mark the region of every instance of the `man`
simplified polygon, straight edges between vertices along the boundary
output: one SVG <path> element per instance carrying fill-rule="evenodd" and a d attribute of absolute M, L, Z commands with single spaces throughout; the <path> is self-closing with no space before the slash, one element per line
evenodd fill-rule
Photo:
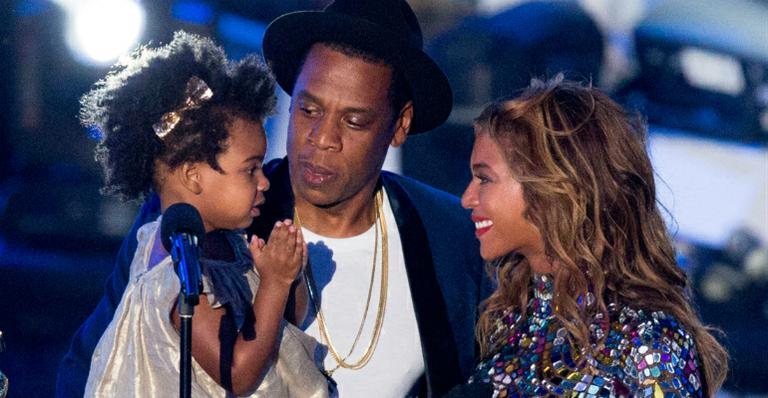
<path fill-rule="evenodd" d="M 275 20 L 266 31 L 262 48 L 282 88 L 292 95 L 286 159 L 272 161 L 264 167 L 272 186 L 251 231 L 264 238 L 277 219 L 292 218 L 302 227 L 310 249 L 309 263 L 296 288 L 309 290 L 309 316 L 300 326 L 329 348 L 324 362 L 326 372 L 337 382 L 341 397 L 440 396 L 467 377 L 474 363 L 474 326 L 477 304 L 488 289 L 471 223 L 456 198 L 404 177 L 380 171 L 389 146 L 402 146 L 408 135 L 424 132 L 440 125 L 449 115 L 453 98 L 447 80 L 435 63 L 422 51 L 422 37 L 416 16 L 404 0 L 338 0 L 322 11 L 289 13 Z M 127 271 L 135 246 L 134 229 L 124 243 L 104 299 L 77 335 L 61 366 L 58 384 L 59 395 L 81 394 L 87 375 L 90 356 L 124 289 Z M 137 225 L 156 217 L 158 208 L 149 201 L 143 208 Z"/>

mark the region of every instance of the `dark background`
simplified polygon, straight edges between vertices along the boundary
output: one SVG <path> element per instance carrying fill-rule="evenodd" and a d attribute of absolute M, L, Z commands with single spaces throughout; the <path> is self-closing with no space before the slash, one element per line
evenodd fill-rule
<path fill-rule="evenodd" d="M 448 123 L 431 133 L 409 138 L 393 169 L 459 195 L 470 178 L 467 166 L 472 143 L 471 121 L 487 101 L 525 86 L 530 78 L 566 71 L 569 77 L 590 80 L 629 108 L 642 113 L 651 125 L 650 145 L 665 194 L 672 202 L 670 227 L 677 240 L 681 264 L 691 276 L 694 297 L 705 321 L 723 329 L 734 369 L 721 396 L 768 395 L 766 332 L 768 325 L 768 256 L 766 246 L 768 231 L 768 21 L 767 1 L 666 1 L 658 0 L 612 1 L 506 2 L 462 0 L 410 1 L 422 21 L 428 50 L 447 72 L 456 93 L 456 105 Z M 132 222 L 137 206 L 99 195 L 101 179 L 92 154 L 96 140 L 77 124 L 78 98 L 107 71 L 105 66 L 84 65 L 72 55 L 64 40 L 67 19 L 63 3 L 39 0 L 9 0 L 0 8 L 0 283 L 0 326 L 8 349 L 0 354 L 0 370 L 10 378 L 10 397 L 47 397 L 53 394 L 56 369 L 73 333 L 97 303 L 120 242 Z M 141 42 L 166 43 L 174 30 L 184 29 L 214 37 L 234 59 L 260 50 L 261 35 L 268 21 L 289 10 L 322 8 L 323 0 L 184 1 L 161 0 L 143 3 L 147 19 Z M 739 90 L 728 92 L 692 83 L 681 54 L 691 48 L 729 57 L 741 77 Z M 271 143 L 284 141 L 285 111 L 267 124 Z M 707 179 L 720 175 L 724 185 L 707 186 Z M 271 156 L 281 156 L 283 149 L 275 145 Z"/>

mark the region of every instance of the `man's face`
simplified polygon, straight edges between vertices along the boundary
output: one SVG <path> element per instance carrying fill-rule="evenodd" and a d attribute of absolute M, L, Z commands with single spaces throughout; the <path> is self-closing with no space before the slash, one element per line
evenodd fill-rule
<path fill-rule="evenodd" d="M 297 201 L 305 201 L 316 206 L 328 207 L 341 204 L 348 200 L 370 194 L 375 185 L 388 149 L 389 145 L 398 146 L 404 143 L 410 121 L 410 112 L 403 112 L 407 116 L 401 117 L 392 110 L 388 94 L 392 72 L 390 67 L 348 56 L 323 44 L 315 44 L 309 51 L 304 64 L 297 78 L 292 94 L 287 149 L 290 167 L 290 176 Z"/>

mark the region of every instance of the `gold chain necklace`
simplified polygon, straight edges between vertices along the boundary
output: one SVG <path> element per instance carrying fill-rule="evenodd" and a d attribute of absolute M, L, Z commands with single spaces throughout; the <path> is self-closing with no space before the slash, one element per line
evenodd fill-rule
<path fill-rule="evenodd" d="M 327 372 L 329 376 L 340 367 L 353 370 L 361 369 L 370 361 L 377 345 L 383 325 L 383 319 L 385 314 L 388 285 L 388 240 L 387 225 L 383 208 L 383 194 L 380 188 L 375 195 L 375 220 L 374 225 L 375 239 L 371 276 L 364 313 L 353 343 L 348 353 L 342 357 L 332 343 L 321 307 L 318 301 L 310 266 L 305 267 L 304 276 L 308 287 L 309 295 L 317 315 L 318 326 L 322 340 L 328 345 L 329 352 L 337 363 L 337 366 Z M 379 232 L 381 232 L 382 249 L 380 294 L 375 324 L 372 338 L 363 354 L 357 361 L 351 362 L 346 361 L 354 351 L 361 336 L 366 321 L 372 295 L 377 260 Z M 294 224 L 301 229 L 301 223 L 298 210 L 294 208 Z"/>

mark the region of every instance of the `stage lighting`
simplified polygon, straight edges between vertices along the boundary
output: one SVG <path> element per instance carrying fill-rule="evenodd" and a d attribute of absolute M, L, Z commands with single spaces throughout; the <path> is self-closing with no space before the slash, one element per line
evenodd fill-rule
<path fill-rule="evenodd" d="M 89 64 L 100 65 L 109 64 L 122 55 L 132 50 L 140 38 L 144 28 L 145 11 L 136 0 L 88 0 L 84 1 L 72 1 L 64 3 L 68 16 L 67 43 L 79 61 Z"/>
<path fill-rule="evenodd" d="M 725 54 L 694 47 L 687 47 L 680 50 L 680 63 L 682 75 L 690 86 L 729 95 L 736 97 L 742 95 L 746 85 L 741 63 L 736 57 Z"/>

